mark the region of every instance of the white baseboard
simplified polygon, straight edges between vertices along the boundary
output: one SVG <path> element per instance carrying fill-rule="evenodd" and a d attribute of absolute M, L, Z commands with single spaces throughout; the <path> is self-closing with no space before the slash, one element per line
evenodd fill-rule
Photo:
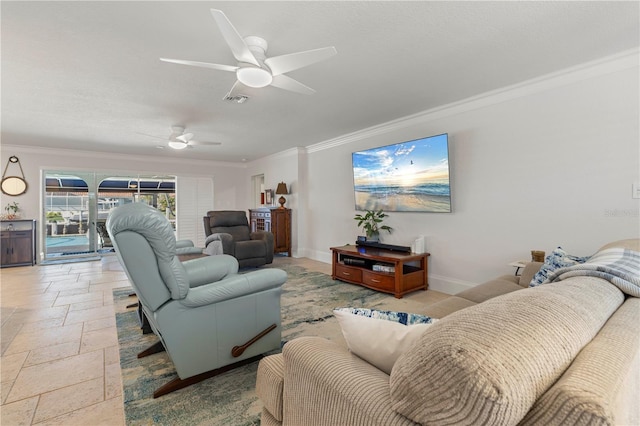
<path fill-rule="evenodd" d="M 433 274 L 429 274 L 428 278 L 429 282 L 428 289 L 452 295 L 471 288 L 475 287 L 477 283 L 459 280 L 452 278 Z"/>
<path fill-rule="evenodd" d="M 332 264 L 332 253 L 330 252 L 321 251 L 315 250 L 305 249 L 298 252 L 301 256 L 299 257 L 304 257 L 325 263 Z"/>

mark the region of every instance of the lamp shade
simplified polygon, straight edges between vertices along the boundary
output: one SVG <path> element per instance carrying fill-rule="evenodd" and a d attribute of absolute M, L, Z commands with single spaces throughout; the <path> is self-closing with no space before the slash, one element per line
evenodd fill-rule
<path fill-rule="evenodd" d="M 284 205 L 286 202 L 285 196 L 281 196 L 288 193 L 287 187 L 284 182 L 280 182 L 282 183 L 279 183 L 276 189 L 276 193 L 277 195 L 281 195 L 280 197 L 278 201 L 280 205 L 279 209 L 285 209 Z"/>
<path fill-rule="evenodd" d="M 280 195 L 284 194 L 288 194 L 286 183 L 282 182 L 280 183 L 279 183 L 276 189 L 276 194 Z"/>

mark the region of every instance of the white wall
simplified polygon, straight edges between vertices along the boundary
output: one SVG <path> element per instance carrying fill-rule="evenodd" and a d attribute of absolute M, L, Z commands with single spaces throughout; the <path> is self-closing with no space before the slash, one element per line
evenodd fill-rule
<path fill-rule="evenodd" d="M 452 205 L 453 212 L 449 214 L 391 212 L 387 223 L 395 229 L 392 235 L 382 234 L 383 242 L 408 246 L 418 234 L 425 234 L 427 250 L 431 253 L 429 276 L 431 288 L 452 293 L 501 274 L 511 274 L 515 271 L 507 265 L 510 261 L 529 258 L 532 249 L 550 252 L 558 245 L 575 255 L 590 255 L 605 243 L 619 239 L 640 237 L 639 200 L 631 197 L 632 182 L 640 182 L 638 54 L 569 71 L 403 120 L 342 138 L 348 143 L 333 140 L 328 150 L 318 146 L 308 147 L 308 207 L 304 213 L 306 222 L 304 255 L 330 263 L 330 247 L 354 242 L 361 231 L 356 228 L 351 160 L 353 151 L 444 133 L 449 133 Z"/>

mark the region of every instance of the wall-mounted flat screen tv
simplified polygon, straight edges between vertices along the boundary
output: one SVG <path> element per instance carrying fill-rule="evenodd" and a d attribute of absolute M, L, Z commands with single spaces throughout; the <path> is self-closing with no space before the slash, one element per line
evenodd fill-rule
<path fill-rule="evenodd" d="M 448 134 L 442 134 L 352 153 L 352 158 L 354 181 L 356 210 L 375 210 L 413 212 L 451 212 L 451 204 L 448 147 Z"/>

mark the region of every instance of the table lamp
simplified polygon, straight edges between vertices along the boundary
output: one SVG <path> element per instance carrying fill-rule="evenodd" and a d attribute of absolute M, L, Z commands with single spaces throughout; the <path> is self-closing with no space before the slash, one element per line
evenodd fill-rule
<path fill-rule="evenodd" d="M 287 185 L 283 182 L 282 182 L 277 185 L 276 192 L 275 192 L 277 195 L 281 195 L 278 201 L 279 201 L 280 205 L 279 209 L 285 209 L 284 205 L 286 201 L 285 197 L 281 196 L 284 194 L 288 194 Z"/>

